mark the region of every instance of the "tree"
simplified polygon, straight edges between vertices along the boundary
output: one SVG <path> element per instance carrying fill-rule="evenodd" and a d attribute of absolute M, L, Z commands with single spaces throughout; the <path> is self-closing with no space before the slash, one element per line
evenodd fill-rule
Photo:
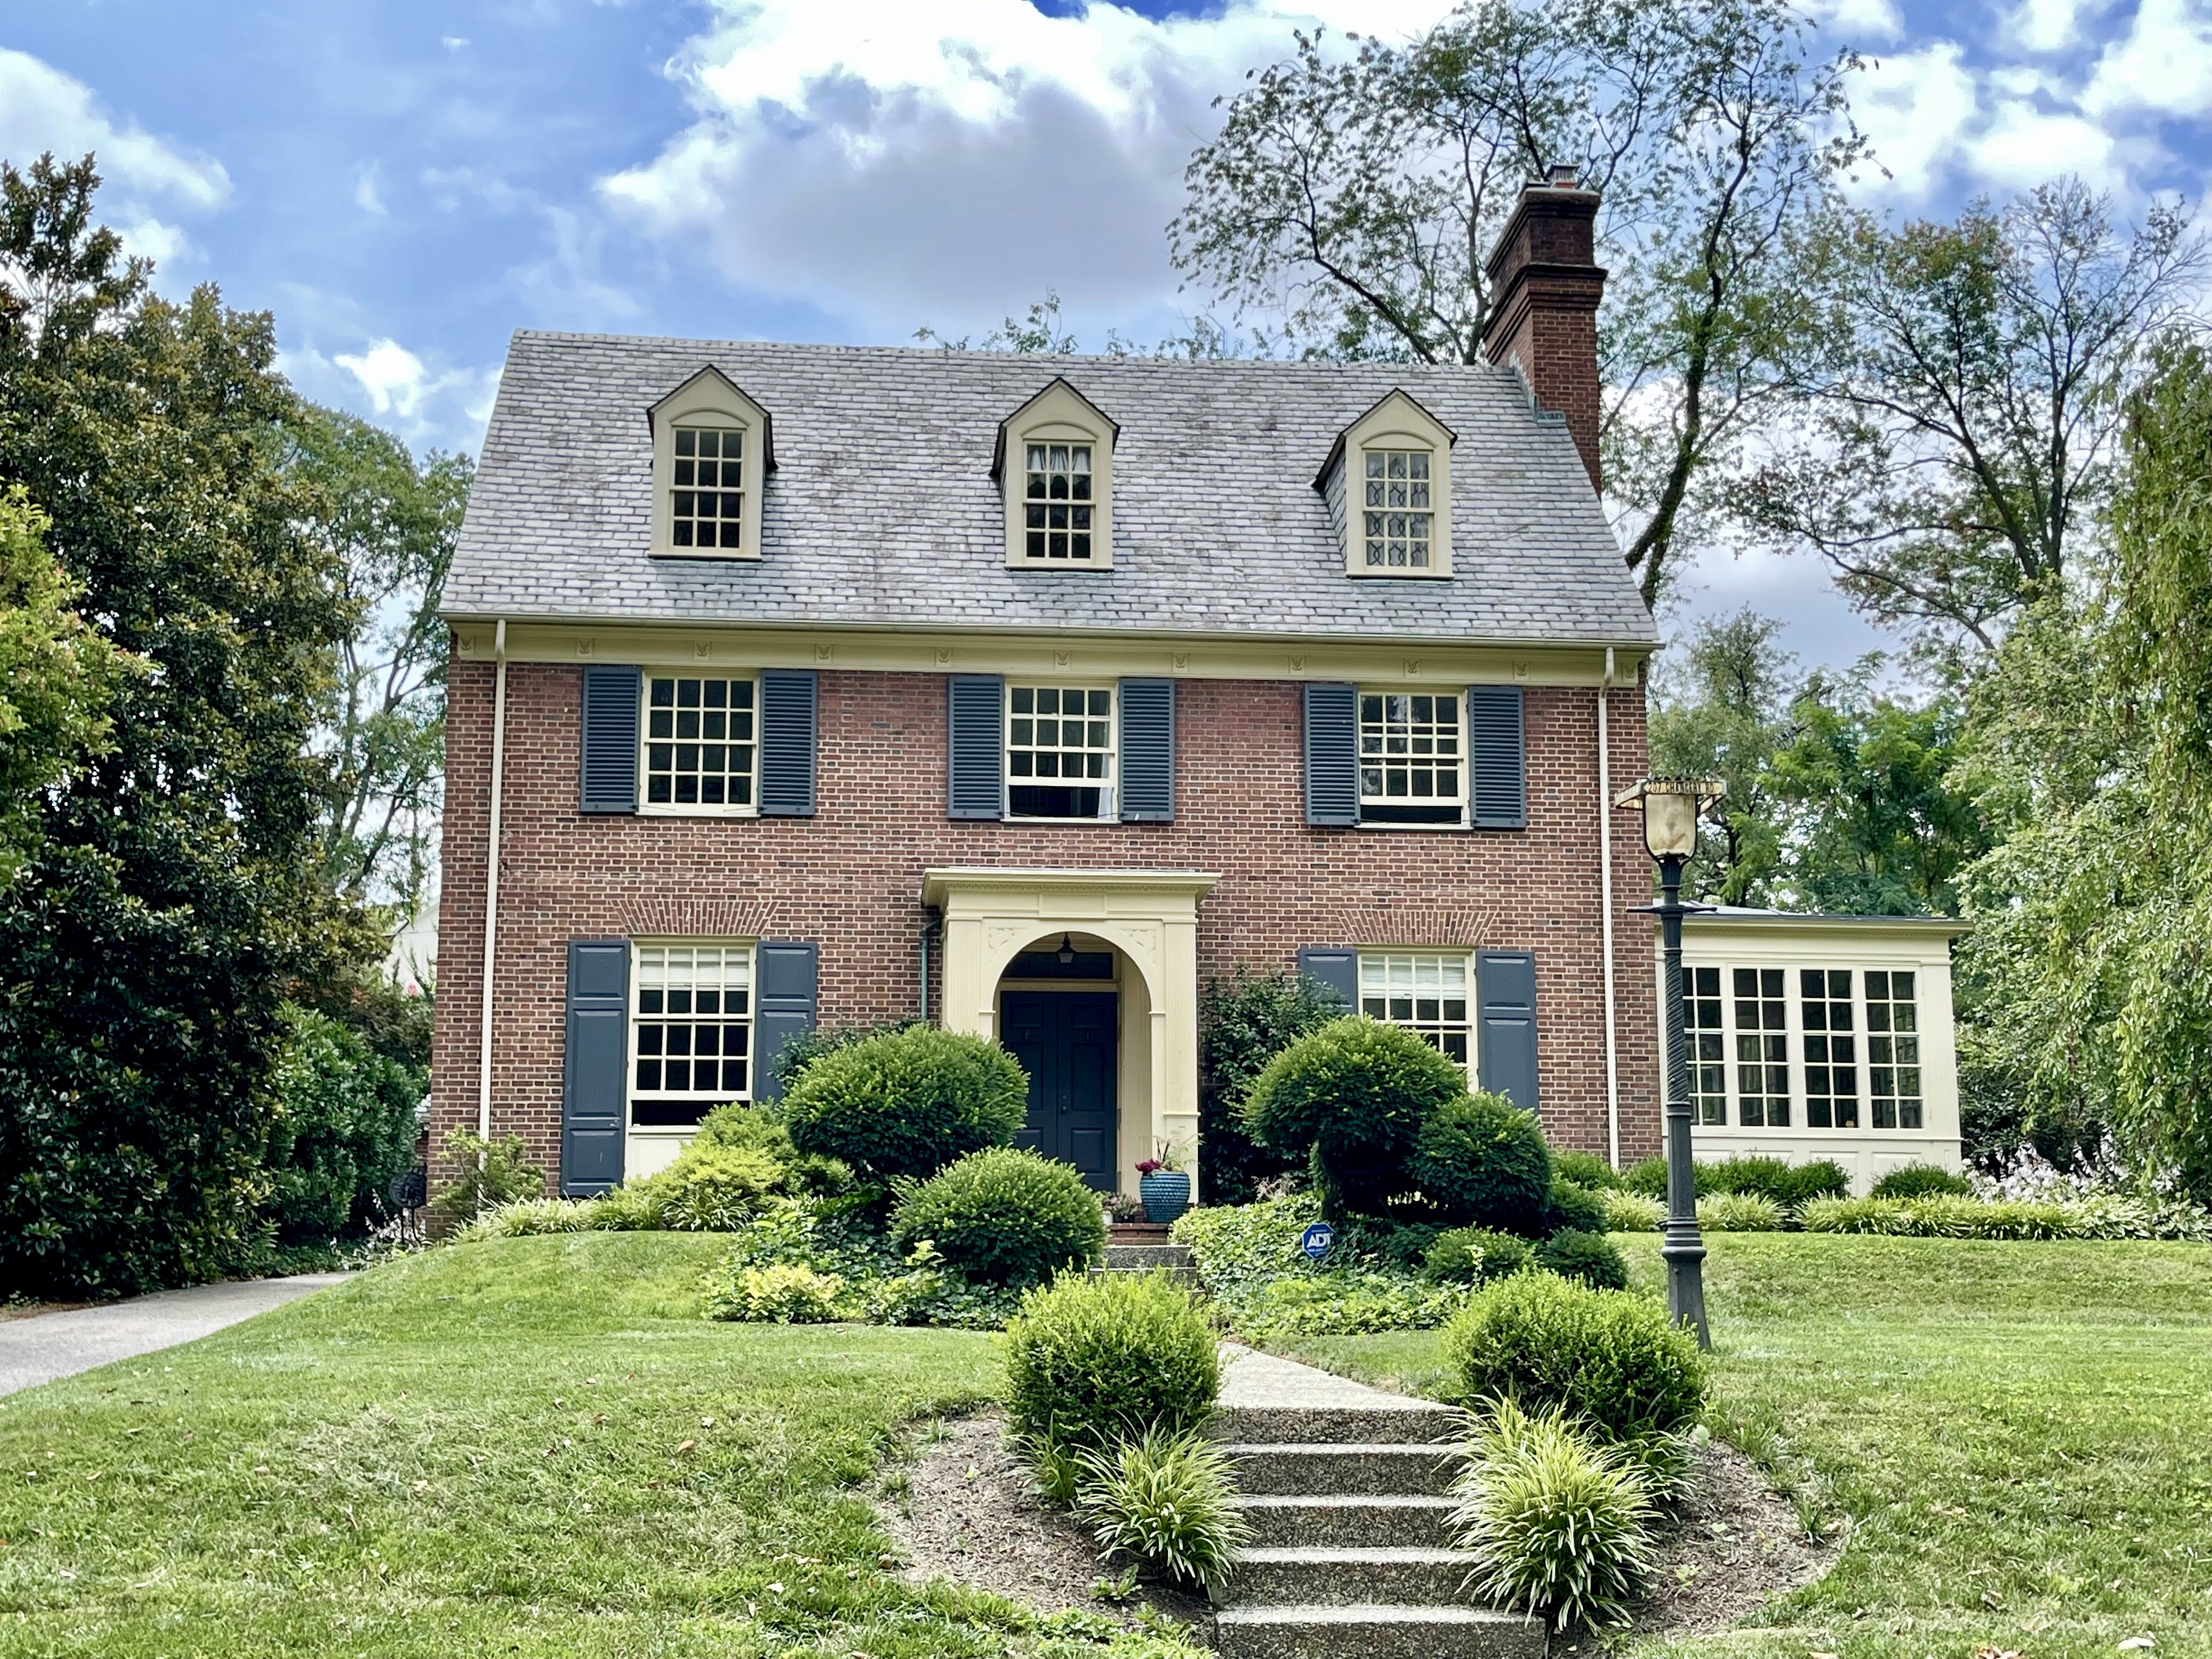
<path fill-rule="evenodd" d="M 1843 96 L 1852 55 L 1808 63 L 1807 23 L 1778 0 L 1478 0 L 1402 48 L 1370 39 L 1343 58 L 1319 36 L 1298 36 L 1293 58 L 1251 74 L 1251 87 L 1228 102 L 1222 131 L 1188 164 L 1186 206 L 1169 228 L 1174 262 L 1240 314 L 1273 314 L 1286 341 L 1318 355 L 1478 363 L 1492 300 L 1482 264 L 1524 181 L 1565 164 L 1601 195 L 1600 258 L 1610 273 L 1600 326 L 1605 465 L 1612 493 L 1624 504 L 1625 560 L 1651 603 L 1666 586 L 1672 554 L 1708 507 L 1707 479 L 1777 393 L 1795 289 L 1785 256 L 1796 230 L 1826 202 L 1833 179 L 1862 151 Z"/>
<path fill-rule="evenodd" d="M 1798 428 L 1729 492 L 1732 508 L 1754 538 L 1781 549 L 1808 549 L 1826 558 L 1847 598 L 1875 622 L 1911 629 L 1927 649 L 1984 653 L 2021 607 L 2057 594 L 2109 489 L 2126 393 L 2140 379 L 2148 346 L 2185 307 L 2205 266 L 2206 245 L 2179 209 L 2157 208 L 2128 236 L 2113 228 L 2109 199 L 2071 178 L 2031 191 L 2002 210 L 1977 201 L 1953 225 L 1916 221 L 1894 229 L 1860 210 L 1832 207 L 1808 240 L 1804 326 L 1787 370 Z"/>
<path fill-rule="evenodd" d="M 1655 687 L 1650 728 L 1650 769 L 1656 775 L 1718 779 L 1727 788 L 1714 823 L 1719 834 L 1702 836 L 1699 853 L 1685 871 L 1685 888 L 1691 897 L 1736 905 L 1760 902 L 1782 857 L 1783 809 L 1769 776 L 1776 755 L 1795 736 L 1789 709 L 1796 682 L 1796 659 L 1777 642 L 1783 623 L 1746 608 L 1729 617 L 1699 622 L 1692 630 L 1680 670 L 1663 672 Z"/>
<path fill-rule="evenodd" d="M 175 305 L 150 293 L 145 262 L 123 259 L 118 238 L 94 222 L 94 167 L 42 158 L 25 173 L 0 163 L 0 485 L 17 485 L 51 519 L 50 547 L 82 594 L 82 614 L 100 636 L 146 666 L 116 681 L 106 751 L 83 757 L 37 804 L 39 848 L 0 898 L 0 958 L 9 964 L 0 1031 L 0 1292 L 115 1294 L 220 1273 L 252 1239 L 288 988 L 328 982 L 375 945 L 356 912 L 319 880 L 318 825 L 331 798 L 331 768 L 308 750 L 336 649 L 353 622 L 330 556 L 301 530 L 312 505 L 282 464 L 298 403 L 276 372 L 270 319 L 226 309 L 211 285 Z"/>
<path fill-rule="evenodd" d="M 337 574 L 338 596 L 353 623 L 336 647 L 336 671 L 319 714 L 335 770 L 335 788 L 320 839 L 325 881 L 349 901 L 374 903 L 392 932 L 410 924 L 420 912 L 432 866 L 441 798 L 447 631 L 437 611 L 474 473 L 469 457 L 432 451 L 419 464 L 398 438 L 353 416 L 307 404 L 289 423 L 289 472 L 313 502 L 306 528 Z"/>

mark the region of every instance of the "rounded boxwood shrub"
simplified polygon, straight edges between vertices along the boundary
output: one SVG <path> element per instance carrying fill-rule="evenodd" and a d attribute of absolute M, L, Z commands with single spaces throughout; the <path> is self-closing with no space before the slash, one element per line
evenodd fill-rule
<path fill-rule="evenodd" d="M 893 1213 L 891 1239 L 903 1251 L 927 1240 L 947 1266 L 975 1281 L 1019 1287 L 1042 1284 L 1064 1267 L 1089 1264 L 1104 1246 L 1104 1224 L 1099 1199 L 1073 1166 L 1048 1160 L 1030 1150 L 996 1147 L 968 1154 L 900 1198 Z"/>
<path fill-rule="evenodd" d="M 1971 1195 L 1972 1186 L 1961 1176 L 1931 1163 L 1913 1163 L 1893 1168 L 1874 1184 L 1869 1196 L 1880 1199 L 1912 1199 L 1940 1194 L 1963 1197 Z"/>
<path fill-rule="evenodd" d="M 1667 1193 L 1668 1163 L 1663 1156 L 1655 1155 L 1638 1160 L 1621 1174 L 1621 1184 L 1625 1189 L 1644 1195 L 1664 1200 Z"/>
<path fill-rule="evenodd" d="M 1555 1233 L 1536 1246 L 1534 1254 L 1537 1267 L 1600 1290 L 1625 1291 L 1629 1281 L 1626 1266 L 1617 1248 L 1602 1231 L 1570 1229 Z"/>
<path fill-rule="evenodd" d="M 1705 1369 L 1693 1334 L 1673 1325 L 1661 1304 L 1632 1293 L 1594 1289 L 1548 1273 L 1519 1273 L 1483 1291 L 1445 1330 L 1444 1350 L 1455 1391 L 1462 1402 L 1510 1399 L 1530 1410 L 1558 1406 L 1607 1438 L 1621 1441 L 1687 1428 L 1703 1408 Z"/>
<path fill-rule="evenodd" d="M 1553 1177 L 1552 1159 L 1534 1117 L 1495 1093 L 1480 1092 L 1439 1103 L 1419 1129 L 1411 1170 L 1413 1184 L 1438 1212 L 1454 1223 L 1529 1235 L 1539 1231 Z"/>
<path fill-rule="evenodd" d="M 1540 1233 L 1547 1237 L 1565 1231 L 1603 1232 L 1609 1229 L 1608 1213 L 1603 1200 L 1595 1194 L 1563 1179 L 1553 1182 L 1547 1194 L 1542 1212 Z"/>
<path fill-rule="evenodd" d="M 1244 1121 L 1255 1140 L 1286 1157 L 1312 1150 L 1332 1220 L 1346 1212 L 1376 1212 L 1408 1185 L 1407 1164 L 1422 1126 L 1443 1105 L 1465 1097 L 1463 1069 L 1413 1032 L 1358 1015 L 1333 1021 L 1295 1042 L 1269 1061 L 1251 1085 L 1244 1103 Z"/>
<path fill-rule="evenodd" d="M 1220 1383 L 1215 1334 L 1189 1295 L 1162 1275 L 1069 1276 L 1029 1295 L 1005 1332 L 1002 1395 L 1014 1433 L 1028 1443 L 1069 1451 L 1102 1451 L 1136 1439 L 1151 1429 L 1172 1437 L 1201 1429 L 1213 1409 Z"/>
<path fill-rule="evenodd" d="M 798 1150 L 836 1159 L 878 1180 L 928 1176 L 967 1153 L 1008 1145 L 1026 1118 L 1028 1079 L 1010 1054 L 988 1040 L 971 1035 L 918 1026 L 862 1040 L 813 1058 L 794 1082 L 784 1103 L 784 1121 Z"/>
<path fill-rule="evenodd" d="M 1516 1235 L 1477 1227 L 1465 1227 L 1441 1233 L 1431 1245 L 1423 1267 L 1423 1276 L 1434 1283 L 1487 1284 L 1522 1270 L 1530 1263 L 1532 1251 L 1528 1240 Z"/>
<path fill-rule="evenodd" d="M 1594 1193 L 1621 1188 L 1624 1178 L 1604 1158 L 1594 1153 L 1577 1149 L 1554 1149 L 1552 1154 L 1554 1175 Z"/>

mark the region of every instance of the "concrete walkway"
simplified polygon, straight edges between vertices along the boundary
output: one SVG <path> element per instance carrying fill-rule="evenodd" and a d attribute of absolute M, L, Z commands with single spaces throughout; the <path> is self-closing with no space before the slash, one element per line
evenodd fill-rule
<path fill-rule="evenodd" d="M 0 1321 L 0 1395 L 192 1340 L 347 1279 L 344 1273 L 319 1273 L 276 1279 L 211 1284 L 149 1295 L 103 1306 Z"/>

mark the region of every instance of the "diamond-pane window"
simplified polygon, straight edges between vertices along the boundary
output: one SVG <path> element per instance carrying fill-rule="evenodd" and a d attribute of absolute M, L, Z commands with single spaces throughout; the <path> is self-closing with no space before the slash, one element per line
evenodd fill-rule
<path fill-rule="evenodd" d="M 740 548 L 744 494 L 744 433 L 741 429 L 679 427 L 674 432 L 675 453 L 672 500 L 672 541 L 675 546 L 735 550 Z"/>
<path fill-rule="evenodd" d="M 1432 523 L 1431 456 L 1425 451 L 1368 449 L 1364 453 L 1363 538 L 1366 568 L 1379 570 L 1422 571 L 1431 568 Z"/>

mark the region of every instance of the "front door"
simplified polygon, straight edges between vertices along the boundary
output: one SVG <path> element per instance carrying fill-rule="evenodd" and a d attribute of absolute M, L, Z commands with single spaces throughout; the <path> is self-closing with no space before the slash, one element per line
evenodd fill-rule
<path fill-rule="evenodd" d="M 1092 1188 L 1107 1193 L 1117 1190 L 1117 996 L 1115 993 L 1011 991 L 1001 993 L 1001 1023 L 1005 1043 L 1030 1076 L 1027 1124 L 1016 1143 L 1077 1167 Z"/>

